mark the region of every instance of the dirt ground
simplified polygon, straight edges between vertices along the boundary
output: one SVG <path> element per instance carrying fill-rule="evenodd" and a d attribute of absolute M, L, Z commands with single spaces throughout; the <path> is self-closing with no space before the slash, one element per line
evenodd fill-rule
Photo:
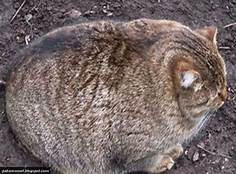
<path fill-rule="evenodd" d="M 226 103 L 210 121 L 201 133 L 187 146 L 184 154 L 177 162 L 171 171 L 167 172 L 169 174 L 236 174 L 236 26 L 231 23 L 236 22 L 236 0 L 174 0 L 170 1 L 166 0 L 26 0 L 25 4 L 23 0 L 0 0 L 0 68 L 20 49 L 52 29 L 62 26 L 85 21 L 106 19 L 123 20 L 129 20 L 144 17 L 158 19 L 172 19 L 183 23 L 193 28 L 198 28 L 203 26 L 212 25 L 217 26 L 219 31 L 218 38 L 218 43 L 222 56 L 225 58 L 228 72 L 228 88 L 229 96 Z M 4 88 L 0 86 L 0 166 L 41 166 L 43 165 L 28 153 L 19 148 L 20 144 L 15 139 L 9 127 L 4 110 Z M 18 14 L 13 18 L 14 15 L 20 7 Z M 231 24 L 231 26 L 225 26 Z"/>

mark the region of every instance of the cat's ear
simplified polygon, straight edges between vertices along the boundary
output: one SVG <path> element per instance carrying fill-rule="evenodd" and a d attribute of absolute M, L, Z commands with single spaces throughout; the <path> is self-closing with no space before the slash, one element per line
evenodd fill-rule
<path fill-rule="evenodd" d="M 203 36 L 213 43 L 214 44 L 216 45 L 217 43 L 217 28 L 213 26 L 208 26 L 210 27 L 206 27 L 199 29 L 197 29 L 196 32 Z"/>
<path fill-rule="evenodd" d="M 186 89 L 192 87 L 190 88 L 195 88 L 196 84 L 194 84 L 195 81 L 201 78 L 199 73 L 195 70 L 194 69 L 189 63 L 185 62 L 178 62 L 176 68 L 176 72 L 177 74 L 180 87 Z"/>
<path fill-rule="evenodd" d="M 180 72 L 179 75 L 180 85 L 182 88 L 186 88 L 193 87 L 194 82 L 199 78 L 199 74 L 196 71 L 192 70 L 185 70 L 187 71 Z"/>

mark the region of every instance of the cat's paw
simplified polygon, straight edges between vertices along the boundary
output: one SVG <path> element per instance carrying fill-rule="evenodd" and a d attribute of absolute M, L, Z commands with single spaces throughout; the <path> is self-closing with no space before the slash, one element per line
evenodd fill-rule
<path fill-rule="evenodd" d="M 167 150 L 164 154 L 160 156 L 158 160 L 156 161 L 151 170 L 152 173 L 160 173 L 171 169 L 175 163 L 174 160 L 175 160 L 181 156 L 183 152 L 183 150 L 182 145 L 178 144 L 177 145 Z"/>
<path fill-rule="evenodd" d="M 162 155 L 158 161 L 156 161 L 156 163 L 150 171 L 153 173 L 159 173 L 163 172 L 167 170 L 170 170 L 173 166 L 175 162 L 174 161 L 171 157 L 167 155 L 163 155 L 163 157 Z"/>
<path fill-rule="evenodd" d="M 174 160 L 175 160 L 180 157 L 183 153 L 183 148 L 181 144 L 177 144 L 177 145 L 169 149 L 169 150 L 164 154 L 169 156 Z"/>

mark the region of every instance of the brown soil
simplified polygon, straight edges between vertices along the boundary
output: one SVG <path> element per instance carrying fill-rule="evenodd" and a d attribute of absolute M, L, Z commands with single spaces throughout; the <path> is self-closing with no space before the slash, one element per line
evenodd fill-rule
<path fill-rule="evenodd" d="M 170 1 L 166 0 L 88 0 L 27 0 L 13 21 L 9 22 L 14 14 L 23 2 L 23 0 L 0 0 L 0 68 L 20 49 L 26 46 L 25 38 L 29 37 L 31 41 L 51 30 L 60 26 L 91 20 L 109 19 L 120 20 L 129 20 L 144 17 L 158 19 L 170 19 L 178 21 L 195 28 L 208 25 L 215 25 L 219 28 L 218 43 L 221 54 L 225 57 L 228 74 L 228 85 L 229 97 L 226 103 L 211 120 L 200 134 L 187 147 L 184 155 L 179 159 L 174 167 L 168 174 L 236 174 L 236 25 L 224 28 L 225 25 L 236 22 L 236 0 L 174 0 Z M 19 148 L 20 143 L 16 141 L 9 127 L 4 110 L 4 89 L 0 88 L 0 166 L 41 166 L 43 165 L 28 153 Z"/>

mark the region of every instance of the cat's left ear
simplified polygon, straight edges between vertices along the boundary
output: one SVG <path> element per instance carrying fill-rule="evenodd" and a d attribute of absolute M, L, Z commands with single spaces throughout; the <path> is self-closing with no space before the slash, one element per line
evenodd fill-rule
<path fill-rule="evenodd" d="M 217 43 L 217 35 L 218 31 L 216 27 L 214 26 L 207 26 L 209 27 L 200 28 L 202 29 L 197 29 L 196 32 L 203 36 L 213 43 L 214 44 L 216 45 Z"/>

